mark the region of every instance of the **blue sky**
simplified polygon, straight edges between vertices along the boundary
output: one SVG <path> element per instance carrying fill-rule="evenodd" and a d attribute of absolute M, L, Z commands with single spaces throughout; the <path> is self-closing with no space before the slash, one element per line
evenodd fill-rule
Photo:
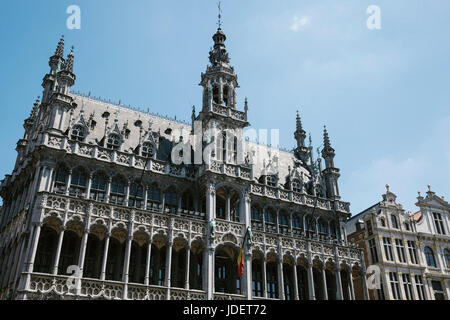
<path fill-rule="evenodd" d="M 241 109 L 244 99 L 248 96 L 250 122 L 254 128 L 280 129 L 280 144 L 288 149 L 294 147 L 295 113 L 299 108 L 305 130 L 311 133 L 315 147 L 321 144 L 323 124 L 327 126 L 336 155 L 335 164 L 341 169 L 340 188 L 342 199 L 350 202 L 353 215 L 379 201 L 387 182 L 406 210 L 413 211 L 418 189 L 425 192 L 429 183 L 437 194 L 450 198 L 450 42 L 449 1 L 391 0 L 350 1 L 286 0 L 223 0 L 223 30 L 228 38 L 226 44 L 239 79 L 238 102 Z M 2 45 L 0 52 L 0 85 L 3 105 L 0 112 L 1 147 L 0 176 L 12 172 L 16 155 L 15 144 L 23 134 L 23 120 L 28 116 L 35 98 L 42 93 L 41 81 L 48 69 L 48 58 L 53 54 L 60 35 L 65 34 L 67 52 L 71 45 L 75 45 L 76 90 L 158 112 L 186 120 L 190 119 L 191 106 L 201 104 L 200 73 L 205 70 L 217 20 L 216 0 L 167 1 L 57 0 L 23 1 L 3 2 L 0 14 L 0 37 Z M 66 29 L 67 6 L 77 4 L 81 10 L 81 30 Z M 368 5 L 378 5 L 381 10 L 381 30 L 369 30 L 366 26 Z"/>

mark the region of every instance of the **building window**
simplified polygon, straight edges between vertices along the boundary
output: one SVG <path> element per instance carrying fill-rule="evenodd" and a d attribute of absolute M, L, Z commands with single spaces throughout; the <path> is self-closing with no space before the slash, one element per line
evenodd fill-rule
<path fill-rule="evenodd" d="M 380 289 L 377 289 L 378 300 L 385 300 L 385 296 L 383 287 L 383 283 L 380 281 Z"/>
<path fill-rule="evenodd" d="M 260 260 L 257 259 L 252 261 L 252 288 L 253 296 L 258 297 L 262 297 L 263 295 L 263 284 L 262 269 L 262 265 Z"/>
<path fill-rule="evenodd" d="M 397 254 L 399 261 L 405 263 L 406 261 L 404 246 L 403 240 L 401 239 L 395 239 L 395 243 Z"/>
<path fill-rule="evenodd" d="M 414 241 L 408 241 L 407 244 L 408 244 L 408 248 L 410 259 L 412 264 L 418 264 L 419 262 L 418 263 L 417 249 L 416 245 Z"/>
<path fill-rule="evenodd" d="M 292 183 L 292 190 L 295 192 L 300 193 L 302 189 L 300 181 L 298 179 L 294 179 Z"/>
<path fill-rule="evenodd" d="M 140 183 L 133 182 L 130 186 L 129 196 L 129 200 L 128 205 L 134 207 L 138 208 L 142 208 L 143 206 L 143 200 L 144 194 L 143 187 Z"/>
<path fill-rule="evenodd" d="M 394 299 L 400 299 L 399 288 L 399 283 L 397 275 L 398 274 L 394 272 L 390 272 L 389 275 L 390 283 L 392 294 Z"/>
<path fill-rule="evenodd" d="M 450 269 L 450 250 L 446 249 L 444 249 L 444 259 L 446 263 L 447 268 Z"/>
<path fill-rule="evenodd" d="M 381 218 L 380 221 L 382 227 L 385 227 L 386 226 L 384 218 Z"/>
<path fill-rule="evenodd" d="M 446 235 L 445 230 L 442 218 L 442 215 L 439 213 L 433 212 L 433 216 L 436 229 L 437 233 L 439 234 Z"/>
<path fill-rule="evenodd" d="M 275 176 L 274 175 L 270 175 L 266 177 L 267 185 L 272 187 L 276 187 L 277 183 L 277 180 Z"/>
<path fill-rule="evenodd" d="M 110 203 L 115 204 L 124 205 L 126 184 L 125 183 L 122 179 L 118 177 L 114 177 L 111 182 L 110 198 L 109 201 Z"/>
<path fill-rule="evenodd" d="M 170 189 L 165 192 L 165 210 L 166 212 L 175 213 L 178 211 L 178 194 L 172 189 Z"/>
<path fill-rule="evenodd" d="M 372 224 L 371 220 L 367 220 L 366 223 L 367 228 L 368 236 L 371 236 L 373 234 L 372 225 Z"/>
<path fill-rule="evenodd" d="M 152 158 L 154 155 L 154 149 L 153 145 L 149 142 L 145 142 L 142 147 L 142 153 L 141 151 L 142 156 L 148 158 Z"/>
<path fill-rule="evenodd" d="M 152 184 L 154 185 L 149 186 L 147 190 L 147 210 L 153 209 L 154 210 L 158 210 L 159 206 L 161 202 L 161 194 L 160 190 L 156 184 Z"/>
<path fill-rule="evenodd" d="M 299 214 L 293 214 L 293 220 L 292 218 L 293 228 L 301 229 L 302 227 L 301 219 L 300 218 Z"/>
<path fill-rule="evenodd" d="M 116 134 L 111 134 L 108 136 L 107 143 L 107 148 L 113 150 L 119 150 L 120 144 L 120 137 Z"/>
<path fill-rule="evenodd" d="M 101 202 L 105 201 L 106 193 L 106 185 L 107 187 L 106 178 L 102 175 L 98 174 L 94 174 L 92 178 L 90 193 L 90 199 L 92 200 L 101 201 Z"/>
<path fill-rule="evenodd" d="M 418 297 L 419 300 L 425 300 L 425 296 L 424 289 L 423 279 L 422 276 L 418 275 L 415 275 L 415 280 Z"/>
<path fill-rule="evenodd" d="M 71 179 L 71 183 L 69 191 L 70 196 L 80 197 L 84 197 L 85 196 L 86 188 L 88 177 L 84 170 L 80 168 L 78 168 L 72 172 Z"/>
<path fill-rule="evenodd" d="M 376 246 L 375 239 L 371 239 L 370 241 L 369 239 L 369 245 L 371 256 L 372 263 L 377 263 L 378 261 L 377 249 Z"/>
<path fill-rule="evenodd" d="M 288 216 L 285 214 L 280 214 L 279 217 L 279 224 L 283 226 L 288 226 L 289 224 L 288 220 Z"/>
<path fill-rule="evenodd" d="M 274 262 L 269 262 L 271 263 L 267 263 L 266 269 L 267 275 L 267 297 L 270 298 L 274 299 L 278 298 L 278 294 L 277 289 L 278 285 L 277 270 L 277 264 Z"/>
<path fill-rule="evenodd" d="M 275 214 L 271 208 L 267 208 L 267 210 L 265 210 L 265 221 L 266 223 L 275 224 Z"/>
<path fill-rule="evenodd" d="M 408 300 L 413 300 L 412 289 L 412 285 L 411 278 L 409 274 L 402 274 L 402 279 L 405 293 L 407 301 Z"/>
<path fill-rule="evenodd" d="M 394 261 L 392 247 L 391 239 L 387 237 L 384 237 L 383 240 L 384 248 L 386 259 L 386 260 L 390 261 Z"/>
<path fill-rule="evenodd" d="M 393 228 L 398 229 L 398 224 L 396 216 L 392 215 L 391 214 L 391 218 L 392 226 Z"/>
<path fill-rule="evenodd" d="M 84 135 L 85 137 L 84 131 L 82 126 L 77 125 L 72 128 L 71 135 L 71 139 L 74 140 L 81 142 L 84 140 Z"/>
<path fill-rule="evenodd" d="M 55 177 L 54 190 L 57 193 L 64 194 L 65 192 L 66 183 L 68 174 L 68 172 L 65 168 L 60 166 L 57 170 L 56 173 Z"/>
<path fill-rule="evenodd" d="M 251 219 L 255 221 L 261 221 L 261 211 L 259 207 L 257 206 L 253 206 L 251 209 Z"/>
<path fill-rule="evenodd" d="M 406 231 L 410 231 L 410 227 L 408 223 L 406 222 L 404 223 Z"/>
<path fill-rule="evenodd" d="M 426 261 L 428 266 L 436 268 L 436 262 L 434 254 L 431 248 L 429 247 L 425 247 L 424 250 Z"/>
<path fill-rule="evenodd" d="M 432 281 L 432 287 L 434 292 L 435 300 L 445 300 L 445 297 L 441 282 L 439 281 Z"/>

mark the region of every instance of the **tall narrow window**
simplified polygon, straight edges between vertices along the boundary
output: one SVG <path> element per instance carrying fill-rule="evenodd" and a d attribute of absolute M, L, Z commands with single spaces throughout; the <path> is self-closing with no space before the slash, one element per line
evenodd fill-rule
<path fill-rule="evenodd" d="M 440 281 L 432 281 L 432 286 L 434 293 L 435 300 L 445 300 L 445 296 L 442 284 Z"/>
<path fill-rule="evenodd" d="M 292 183 L 292 190 L 295 192 L 300 193 L 302 189 L 300 181 L 298 179 L 294 179 Z"/>
<path fill-rule="evenodd" d="M 262 265 L 261 260 L 257 259 L 256 259 L 252 261 L 252 288 L 253 296 L 258 297 L 262 297 L 263 295 L 263 284 L 262 269 Z"/>
<path fill-rule="evenodd" d="M 94 174 L 92 178 L 90 193 L 90 199 L 92 200 L 101 201 L 105 201 L 107 184 L 105 176 L 100 174 Z"/>
<path fill-rule="evenodd" d="M 165 210 L 166 212 L 175 213 L 178 211 L 178 196 L 176 192 L 172 189 L 170 189 L 165 192 Z"/>
<path fill-rule="evenodd" d="M 404 244 L 402 239 L 395 239 L 395 244 L 397 252 L 397 254 L 399 261 L 405 263 L 406 261 L 405 253 L 404 248 Z"/>
<path fill-rule="evenodd" d="M 389 275 L 390 283 L 392 294 L 394 299 L 400 299 L 399 288 L 399 284 L 398 280 L 397 273 L 393 272 L 390 272 Z"/>
<path fill-rule="evenodd" d="M 372 263 L 377 263 L 378 261 L 377 249 L 376 246 L 375 239 L 370 239 L 369 241 L 369 245 L 371 256 Z"/>
<path fill-rule="evenodd" d="M 85 196 L 86 188 L 88 177 L 86 173 L 83 169 L 79 168 L 78 168 L 72 172 L 71 180 L 71 184 L 69 189 L 69 193 L 71 196 L 78 197 L 83 197 Z"/>
<path fill-rule="evenodd" d="M 144 194 L 143 187 L 140 183 L 136 182 L 133 182 L 130 186 L 129 196 L 129 200 L 128 205 L 134 207 L 138 208 L 142 208 L 143 206 L 144 199 Z"/>
<path fill-rule="evenodd" d="M 255 221 L 261 221 L 261 211 L 259 207 L 257 206 L 252 206 L 251 211 L 251 219 Z"/>
<path fill-rule="evenodd" d="M 417 247 L 415 243 L 415 242 L 410 240 L 410 241 L 407 242 L 408 246 L 408 250 L 410 258 L 412 264 L 418 264 Z"/>
<path fill-rule="evenodd" d="M 421 275 L 416 275 L 414 276 L 415 278 L 416 290 L 418 295 L 418 299 L 421 300 L 425 300 L 425 296 L 424 289 L 423 279 Z"/>
<path fill-rule="evenodd" d="M 402 278 L 404 289 L 404 290 L 406 297 L 407 300 L 413 300 L 411 278 L 409 274 L 402 274 Z"/>
<path fill-rule="evenodd" d="M 383 240 L 384 248 L 386 259 L 386 260 L 390 261 L 394 261 L 392 247 L 391 239 L 387 237 L 384 237 Z"/>
<path fill-rule="evenodd" d="M 278 289 L 277 264 L 274 262 L 270 262 L 266 264 L 266 268 L 267 276 L 266 275 L 267 282 L 267 297 L 275 299 L 278 298 L 278 292 L 277 287 Z"/>
<path fill-rule="evenodd" d="M 275 176 L 274 175 L 270 175 L 268 176 L 267 177 L 267 185 L 272 187 L 276 187 L 277 183 L 277 180 Z"/>
<path fill-rule="evenodd" d="M 110 203 L 123 205 L 124 204 L 125 196 L 125 192 L 126 186 L 124 180 L 119 177 L 114 177 L 111 182 L 110 199 Z"/>
<path fill-rule="evenodd" d="M 373 234 L 372 225 L 372 224 L 371 220 L 367 220 L 366 223 L 367 228 L 368 236 L 371 236 Z"/>
<path fill-rule="evenodd" d="M 223 88 L 223 101 L 225 106 L 228 106 L 229 104 L 229 88 L 226 84 Z"/>
<path fill-rule="evenodd" d="M 435 267 L 436 269 L 436 262 L 434 254 L 431 248 L 429 247 L 425 247 L 424 250 L 425 256 L 427 263 L 427 265 L 431 267 Z"/>
<path fill-rule="evenodd" d="M 398 229 L 398 224 L 397 219 L 395 215 L 391 215 L 391 219 L 392 225 L 393 228 Z"/>
<path fill-rule="evenodd" d="M 66 184 L 68 173 L 68 171 L 63 167 L 61 166 L 57 169 L 55 177 L 54 190 L 57 193 L 63 194 L 65 191 Z"/>
<path fill-rule="evenodd" d="M 444 249 L 444 258 L 447 268 L 450 269 L 450 250 L 448 249 Z"/>
<path fill-rule="evenodd" d="M 161 194 L 160 190 L 156 184 L 153 184 L 147 188 L 147 210 L 150 210 L 159 211 L 159 206 L 161 203 Z"/>
<path fill-rule="evenodd" d="M 446 235 L 441 213 L 433 212 L 433 216 L 436 229 L 437 233 L 439 234 Z"/>

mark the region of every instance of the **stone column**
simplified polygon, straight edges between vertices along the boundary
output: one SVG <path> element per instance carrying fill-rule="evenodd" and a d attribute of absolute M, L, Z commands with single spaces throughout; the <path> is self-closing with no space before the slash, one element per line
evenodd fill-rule
<path fill-rule="evenodd" d="M 279 257 L 278 265 L 279 283 L 279 298 L 280 300 L 284 300 L 285 299 L 284 288 L 284 280 L 283 263 L 283 259 Z"/>
<path fill-rule="evenodd" d="M 364 258 L 364 250 L 361 249 L 360 252 L 360 256 L 361 270 L 360 270 L 362 285 L 364 300 L 370 300 L 366 277 L 366 268 Z"/>
<path fill-rule="evenodd" d="M 316 299 L 315 296 L 314 281 L 313 274 L 313 268 L 312 270 L 313 265 L 311 261 L 308 261 L 307 266 L 308 282 L 309 296 L 309 300 L 314 300 Z"/>
<path fill-rule="evenodd" d="M 293 270 L 294 288 L 294 298 L 295 300 L 299 300 L 298 282 L 297 266 L 295 261 L 294 260 Z"/>
<path fill-rule="evenodd" d="M 35 259 L 36 253 L 38 246 L 40 233 L 42 224 L 41 222 L 36 222 L 34 228 L 34 234 L 32 246 L 31 255 L 28 264 L 28 271 L 29 273 L 33 272 L 33 268 Z"/>
<path fill-rule="evenodd" d="M 88 181 L 87 185 L 86 194 L 86 199 L 90 199 L 90 193 L 92 182 L 93 174 L 91 173 L 89 173 Z"/>
<path fill-rule="evenodd" d="M 65 227 L 63 227 L 60 232 L 58 240 L 57 248 L 56 253 L 55 260 L 53 268 L 53 275 L 57 275 L 58 273 L 58 269 L 60 257 L 61 250 L 64 236 L 65 231 Z"/>
<path fill-rule="evenodd" d="M 263 282 L 263 297 L 266 298 L 267 298 L 267 277 L 266 262 L 266 258 L 264 255 L 262 259 L 263 260 L 262 263 Z"/>
<path fill-rule="evenodd" d="M 107 180 L 107 185 L 106 189 L 105 202 L 108 203 L 109 203 L 110 197 L 111 188 L 112 178 L 110 175 Z"/>
<path fill-rule="evenodd" d="M 341 277 L 340 271 L 340 267 L 337 265 L 336 264 L 334 271 L 335 271 L 336 289 L 337 289 L 336 294 L 336 300 L 343 300 L 343 291 Z"/>
<path fill-rule="evenodd" d="M 104 240 L 105 242 L 103 255 L 102 266 L 101 275 L 100 280 L 103 281 L 105 280 L 106 272 L 107 260 L 109 248 L 109 243 L 111 234 L 107 231 L 105 235 L 105 239 Z"/>
<path fill-rule="evenodd" d="M 69 195 L 69 191 L 71 183 L 72 173 L 72 169 L 69 169 L 68 178 L 67 177 L 67 182 L 65 190 L 65 195 L 67 196 Z"/>
<path fill-rule="evenodd" d="M 225 219 L 228 221 L 230 221 L 231 216 L 230 213 L 231 208 L 230 203 L 230 192 L 228 189 L 226 193 L 225 210 Z"/>
<path fill-rule="evenodd" d="M 152 242 L 152 240 L 151 235 L 150 235 L 147 242 L 148 245 L 147 250 L 146 262 L 145 277 L 144 283 L 145 285 L 149 285 L 149 275 L 151 258 Z"/>
<path fill-rule="evenodd" d="M 328 300 L 327 284 L 326 277 L 326 267 L 324 266 L 322 266 L 322 273 L 323 289 L 323 296 L 324 300 Z"/>
<path fill-rule="evenodd" d="M 353 278 L 352 271 L 351 269 L 347 272 L 349 272 L 349 282 L 350 298 L 351 300 L 355 300 L 355 296 L 354 289 Z"/>
<path fill-rule="evenodd" d="M 167 293 L 166 300 L 170 300 L 170 296 L 171 278 L 171 265 L 172 251 L 172 247 L 173 243 L 171 240 L 167 242 L 166 255 L 166 259 L 165 266 L 166 264 L 165 271 L 165 285 L 167 288 Z"/>
<path fill-rule="evenodd" d="M 413 273 L 411 274 L 410 274 L 412 290 L 412 300 L 419 300 L 419 297 L 418 292 L 416 287 L 415 274 Z"/>
<path fill-rule="evenodd" d="M 189 290 L 189 286 L 190 268 L 190 258 L 191 246 L 188 244 L 186 248 L 186 266 L 185 281 L 184 288 L 188 290 Z"/>
<path fill-rule="evenodd" d="M 215 264 L 214 257 L 214 248 L 209 246 L 205 252 L 206 256 L 206 270 L 207 272 L 203 275 L 207 277 L 206 278 L 205 282 L 207 294 L 207 300 L 213 300 L 214 296 L 214 262 Z"/>
<path fill-rule="evenodd" d="M 124 261 L 122 276 L 122 282 L 124 282 L 124 288 L 123 299 L 127 299 L 128 297 L 127 293 L 129 277 L 129 267 L 131 252 L 131 248 L 133 237 L 131 233 L 132 232 L 130 232 L 127 238 Z"/>
<path fill-rule="evenodd" d="M 89 232 L 87 227 L 85 227 L 83 234 L 81 243 L 80 248 L 78 260 L 78 265 L 80 269 L 80 282 L 83 277 L 84 266 L 85 256 Z M 81 286 L 77 286 L 77 287 L 76 291 L 78 296 L 81 292 Z M 89 224 L 88 220 L 86 223 Z"/>
<path fill-rule="evenodd" d="M 245 294 L 247 300 L 251 300 L 252 296 L 252 256 L 251 252 L 248 252 L 246 247 L 245 260 L 244 262 L 245 264 L 243 279 L 246 285 L 242 287 L 245 289 L 244 295 Z"/>

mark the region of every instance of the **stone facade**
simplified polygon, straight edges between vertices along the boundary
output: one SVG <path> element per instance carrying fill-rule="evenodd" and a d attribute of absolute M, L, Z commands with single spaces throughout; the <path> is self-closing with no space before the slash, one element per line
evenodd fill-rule
<path fill-rule="evenodd" d="M 389 185 L 387 191 L 383 196 L 383 200 L 353 217 L 347 221 L 346 226 L 348 241 L 364 249 L 368 276 L 373 273 L 369 267 L 374 266 L 379 268 L 381 278 L 381 288 L 369 290 L 370 298 L 376 300 L 449 300 L 450 292 L 448 281 L 450 277 L 450 252 L 449 219 L 450 205 L 429 189 L 425 198 L 419 195 L 417 205 L 421 210 L 415 214 L 405 212 L 401 204 L 397 203 L 395 194 L 389 191 Z"/>
<path fill-rule="evenodd" d="M 242 111 L 237 110 L 236 98 L 237 78 L 225 47 L 226 36 L 219 27 L 213 37 L 214 47 L 210 53 L 210 63 L 199 84 L 203 87 L 202 107 L 198 115 L 193 108 L 191 124 L 146 113 L 71 92 L 75 80 L 73 51 L 64 59 L 64 38 L 59 41 L 55 54 L 49 59 L 50 72 L 43 78 L 43 101 L 36 101 L 30 116 L 24 123 L 25 135 L 17 144 L 18 157 L 13 172 L 2 181 L 1 193 L 4 203 L 0 224 L 0 290 L 2 298 L 29 299 L 327 299 L 355 299 L 354 282 L 359 281 L 363 297 L 367 297 L 362 251 L 346 243 L 344 225 L 350 214 L 349 203 L 340 200 L 338 185 L 339 170 L 334 165 L 334 152 L 325 129 L 322 156 L 326 166 L 313 159 L 312 147 L 305 146 L 305 132 L 297 114 L 295 137 L 298 146 L 291 153 L 241 139 L 244 129 L 249 125 L 247 100 Z M 199 150 L 205 155 L 200 164 L 174 163 L 173 153 L 183 157 Z M 237 259 L 240 248 L 244 248 L 244 273 L 237 274 Z M 197 129 L 204 138 L 208 129 L 215 133 L 206 139 L 196 140 Z M 246 232 L 250 235 L 243 245 Z"/>

